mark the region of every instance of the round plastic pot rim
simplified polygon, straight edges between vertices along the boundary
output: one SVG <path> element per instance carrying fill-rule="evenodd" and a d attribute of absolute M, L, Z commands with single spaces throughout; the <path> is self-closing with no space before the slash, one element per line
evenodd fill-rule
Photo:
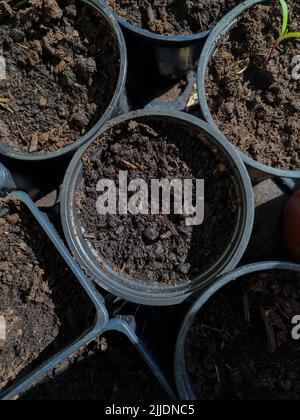
<path fill-rule="evenodd" d="M 109 7 L 112 12 L 119 23 L 121 25 L 129 31 L 134 33 L 136 35 L 141 38 L 146 38 L 150 41 L 162 44 L 166 44 L 168 46 L 181 47 L 185 44 L 190 44 L 197 41 L 201 40 L 209 35 L 211 30 L 206 31 L 188 35 L 161 35 L 141 28 L 135 25 L 130 23 L 124 19 L 115 12 L 112 7 L 108 5 L 106 0 L 98 0 L 102 3 L 102 1 Z"/>
<path fill-rule="evenodd" d="M 278 261 L 273 261 L 269 262 L 264 262 L 247 265 L 239 268 L 218 278 L 215 283 L 203 292 L 193 305 L 192 305 L 183 322 L 178 335 L 175 354 L 175 374 L 176 384 L 180 399 L 185 400 L 196 400 L 198 399 L 186 368 L 185 361 L 185 344 L 188 333 L 193 323 L 195 318 L 199 312 L 209 300 L 209 299 L 229 283 L 240 280 L 244 276 L 257 272 L 273 270 L 287 270 L 300 272 L 300 264 Z"/>
<path fill-rule="evenodd" d="M 254 217 L 254 203 L 253 192 L 250 179 L 246 169 L 238 154 L 222 135 L 216 132 L 206 123 L 199 119 L 184 113 L 157 108 L 153 109 L 133 112 L 119 117 L 105 125 L 97 137 L 76 152 L 67 171 L 62 190 L 61 215 L 65 236 L 75 259 L 92 280 L 111 293 L 132 302 L 148 305 L 163 306 L 178 304 L 192 297 L 195 292 L 213 281 L 217 276 L 235 268 L 244 254 L 251 235 Z M 82 168 L 81 158 L 93 141 L 105 131 L 120 123 L 134 119 L 140 119 L 145 117 L 169 119 L 175 121 L 177 120 L 183 124 L 190 124 L 205 133 L 220 148 L 232 165 L 236 174 L 235 180 L 239 191 L 242 204 L 239 219 L 233 239 L 217 262 L 204 273 L 191 283 L 161 286 L 157 283 L 149 284 L 126 276 L 120 276 L 112 270 L 102 270 L 100 266 L 103 261 L 100 256 L 96 256 L 83 237 L 74 210 L 75 205 L 74 198 Z"/>
<path fill-rule="evenodd" d="M 267 2 L 270 0 L 247 0 L 227 14 L 216 26 L 210 34 L 205 44 L 200 57 L 197 80 L 199 101 L 202 114 L 205 120 L 217 130 L 221 132 L 212 115 L 209 108 L 206 96 L 206 76 L 209 63 L 211 58 L 217 50 L 218 44 L 220 39 L 228 34 L 232 28 L 237 23 L 240 16 L 250 8 L 258 4 Z M 245 164 L 261 172 L 274 176 L 290 178 L 300 178 L 300 170 L 287 170 L 274 168 L 258 162 L 247 155 L 234 146 L 241 156 Z"/>
<path fill-rule="evenodd" d="M 74 152 L 93 137 L 101 128 L 108 119 L 116 106 L 124 90 L 127 76 L 128 61 L 127 60 L 127 50 L 125 41 L 121 29 L 118 24 L 112 11 L 104 4 L 98 1 L 92 0 L 78 0 L 85 3 L 97 10 L 107 21 L 110 25 L 113 32 L 118 42 L 120 58 L 120 66 L 118 80 L 116 85 L 114 94 L 106 110 L 95 125 L 90 130 L 77 140 L 71 144 L 57 151 L 46 153 L 27 153 L 14 151 L 7 145 L 3 143 L 0 143 L 0 154 L 12 159 L 30 162 L 39 162 L 59 158 Z M 19 3 L 20 4 L 26 2 L 26 0 Z M 11 2 L 13 0 L 6 0 Z"/>

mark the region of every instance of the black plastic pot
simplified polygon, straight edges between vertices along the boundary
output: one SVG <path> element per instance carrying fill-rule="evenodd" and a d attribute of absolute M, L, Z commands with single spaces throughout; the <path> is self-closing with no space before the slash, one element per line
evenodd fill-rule
<path fill-rule="evenodd" d="M 182 35 L 172 36 L 156 34 L 133 25 L 129 23 L 113 11 L 117 20 L 123 28 L 128 44 L 130 56 L 137 59 L 136 63 L 143 62 L 146 68 L 150 68 L 152 72 L 162 77 L 171 78 L 179 78 L 185 74 L 188 70 L 191 70 L 198 60 L 205 41 L 210 31 L 200 33 L 191 35 Z M 98 0 L 101 2 L 107 4 L 107 0 Z"/>
<path fill-rule="evenodd" d="M 193 296 L 197 291 L 213 281 L 219 275 L 236 267 L 243 255 L 249 240 L 252 230 L 254 214 L 253 193 L 249 176 L 238 154 L 222 135 L 218 133 L 201 120 L 187 114 L 157 109 L 138 111 L 118 118 L 110 122 L 100 131 L 99 136 L 108 129 L 119 124 L 132 119 L 140 121 L 144 119 L 167 120 L 186 126 L 192 126 L 206 135 L 217 148 L 225 155 L 235 174 L 235 181 L 241 202 L 236 230 L 232 241 L 218 262 L 190 283 L 186 283 L 174 285 L 166 285 L 150 284 L 142 279 L 138 280 L 116 273 L 113 269 L 108 267 L 104 271 L 101 267 L 101 256 L 95 253 L 84 237 L 81 226 L 76 213 L 76 191 L 78 186 L 82 181 L 82 163 L 81 158 L 92 142 L 86 145 L 76 153 L 68 169 L 63 186 L 61 200 L 61 215 L 64 232 L 70 249 L 76 260 L 89 277 L 107 291 L 128 301 L 146 305 L 163 306 L 178 304 Z"/>
<path fill-rule="evenodd" d="M 22 192 L 13 192 L 7 196 L 5 200 L 17 200 L 24 203 L 56 248 L 58 252 L 72 271 L 83 289 L 95 307 L 96 318 L 94 323 L 88 331 L 82 331 L 82 335 L 75 341 L 71 343 L 64 349 L 32 370 L 12 383 L 9 387 L 4 390 L 0 391 L 0 400 L 10 400 L 15 398 L 22 394 L 36 383 L 40 381 L 57 366 L 64 361 L 71 355 L 87 344 L 107 331 L 116 331 L 125 335 L 132 343 L 141 355 L 156 378 L 160 383 L 170 398 L 175 400 L 175 392 L 171 383 L 168 379 L 150 350 L 147 344 L 140 340 L 140 335 L 136 327 L 136 323 L 133 316 L 120 316 L 110 319 L 108 312 L 106 308 L 104 299 L 96 289 L 92 283 L 87 279 L 70 254 L 56 230 L 49 220 L 47 215 L 39 211 L 28 195 Z"/>
<path fill-rule="evenodd" d="M 96 0 L 79 0 L 96 10 L 106 19 L 110 26 L 112 31 L 118 42 L 120 58 L 120 68 L 118 80 L 114 95 L 106 110 L 99 120 L 91 129 L 75 142 L 61 150 L 44 154 L 40 153 L 20 153 L 12 150 L 7 144 L 0 142 L 0 154 L 11 159 L 15 159 L 24 163 L 43 162 L 64 157 L 68 155 L 72 156 L 78 148 L 80 148 L 84 143 L 88 142 L 109 118 L 121 109 L 124 110 L 124 92 L 127 74 L 127 53 L 125 41 L 121 30 L 111 10 L 103 4 Z M 25 1 L 18 2 L 17 0 L 8 0 L 7 2 L 17 7 L 25 3 Z"/>
<path fill-rule="evenodd" d="M 200 397 L 197 396 L 186 368 L 185 355 L 185 345 L 188 334 L 196 316 L 208 301 L 221 289 L 230 283 L 236 281 L 241 281 L 243 277 L 256 272 L 271 270 L 290 270 L 300 273 L 300 265 L 284 262 L 264 262 L 249 265 L 240 268 L 219 278 L 216 282 L 205 291 L 192 306 L 188 312 L 182 325 L 177 340 L 175 356 L 175 375 L 178 393 L 181 400 L 196 400 Z"/>
<path fill-rule="evenodd" d="M 206 76 L 208 67 L 211 57 L 216 54 L 220 39 L 226 38 L 233 27 L 235 26 L 242 14 L 250 8 L 260 3 L 266 2 L 268 0 L 247 0 L 226 15 L 217 25 L 211 33 L 206 42 L 200 58 L 198 70 L 198 91 L 201 111 L 202 115 L 207 122 L 218 131 L 220 131 L 210 111 L 206 98 Z M 300 178 L 300 169 L 296 171 L 283 170 L 270 167 L 256 161 L 239 150 L 239 152 L 244 162 L 249 168 L 254 180 L 258 181 L 275 176 L 287 178 Z"/>

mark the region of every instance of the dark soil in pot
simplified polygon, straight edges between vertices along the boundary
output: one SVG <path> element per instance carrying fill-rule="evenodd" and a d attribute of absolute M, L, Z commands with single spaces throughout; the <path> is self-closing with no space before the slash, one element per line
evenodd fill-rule
<path fill-rule="evenodd" d="M 107 2 L 115 11 L 121 17 L 127 20 L 128 22 L 141 28 L 162 35 L 179 35 L 196 34 L 202 32 L 208 31 L 228 12 L 236 6 L 241 3 L 241 0 L 163 0 L 152 0 L 148 1 L 138 0 L 107 0 Z"/>
<path fill-rule="evenodd" d="M 0 81 L 0 140 L 18 152 L 41 153 L 53 152 L 72 144 L 88 131 L 100 118 L 106 110 L 112 98 L 117 84 L 119 69 L 119 54 L 117 42 L 108 23 L 98 12 L 78 1 L 72 0 L 46 0 L 42 2 L 38 0 L 31 0 L 21 9 L 12 9 L 4 2 L 0 2 L 0 53 L 6 60 L 6 78 Z"/>
<path fill-rule="evenodd" d="M 58 366 L 40 383 L 35 386 L 20 398 L 24 400 L 90 400 L 123 401 L 160 401 L 167 398 L 163 390 L 141 358 L 134 347 L 127 339 L 115 334 L 109 334 L 92 342 L 80 350 Z"/>
<path fill-rule="evenodd" d="M 83 158 L 83 185 L 78 186 L 77 199 L 77 211 L 86 239 L 98 254 L 104 256 L 106 262 L 113 262 L 115 271 L 135 278 L 165 284 L 190 281 L 198 275 L 202 274 L 222 257 L 234 234 L 237 222 L 239 203 L 232 170 L 227 161 L 217 148 L 197 130 L 172 122 L 145 118 L 142 120 L 126 122 L 109 130 L 90 146 Z M 130 214 L 100 215 L 96 209 L 96 202 L 99 196 L 95 189 L 99 180 L 109 178 L 119 185 L 119 171 L 128 171 L 128 182 L 138 179 L 146 181 L 151 192 L 151 180 L 156 179 L 180 180 L 189 179 L 205 179 L 205 219 L 203 224 L 198 226 L 187 226 L 187 215 L 176 215 L 171 205 L 171 215 Z M 151 197 L 149 192 L 149 210 Z"/>
<path fill-rule="evenodd" d="M 291 76 L 296 64 L 291 64 L 295 56 L 299 56 L 300 46 L 300 41 L 296 39 L 282 41 L 270 62 L 266 65 L 271 48 L 274 42 L 279 36 L 278 32 L 281 25 L 282 14 L 279 1 L 264 4 L 253 7 L 243 14 L 236 26 L 229 34 L 229 38 L 219 43 L 217 53 L 211 60 L 206 83 L 208 104 L 216 123 L 229 140 L 243 152 L 258 162 L 278 169 L 293 170 L 300 168 L 300 147 L 299 143 L 300 127 L 299 115 L 300 105 L 300 83 Z M 300 6 L 298 2 L 289 0 L 288 4 L 290 10 L 289 31 L 299 31 Z"/>
<path fill-rule="evenodd" d="M 214 400 L 219 399 L 258 400 L 300 400 L 300 342 L 292 339 L 292 318 L 300 313 L 300 274 L 290 271 L 268 271 L 253 274 L 237 282 L 232 283 L 212 297 L 198 314 L 188 336 L 186 346 L 186 358 L 187 368 L 200 399 Z"/>
<path fill-rule="evenodd" d="M 0 348 L 0 388 L 4 387 L 17 377 L 22 372 L 29 371 L 28 366 L 39 357 L 39 361 L 43 360 L 59 350 L 92 326 L 95 315 L 94 308 L 78 284 L 74 276 L 27 209 L 21 203 L 16 203 L 17 211 L 0 219 L 0 314 L 6 321 L 6 340 Z"/>

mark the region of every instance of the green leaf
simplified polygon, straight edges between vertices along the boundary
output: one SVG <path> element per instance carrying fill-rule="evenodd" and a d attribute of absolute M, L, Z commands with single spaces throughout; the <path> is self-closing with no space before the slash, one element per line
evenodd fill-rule
<path fill-rule="evenodd" d="M 292 33 L 287 33 L 283 35 L 283 36 L 279 38 L 280 40 L 279 42 L 289 39 L 294 38 L 299 38 L 300 40 L 300 32 L 290 32 Z"/>
<path fill-rule="evenodd" d="M 288 28 L 288 24 L 289 14 L 288 6 L 285 0 L 280 0 L 281 5 L 283 14 L 282 23 L 280 34 L 280 36 L 279 38 L 283 37 L 287 32 Z"/>

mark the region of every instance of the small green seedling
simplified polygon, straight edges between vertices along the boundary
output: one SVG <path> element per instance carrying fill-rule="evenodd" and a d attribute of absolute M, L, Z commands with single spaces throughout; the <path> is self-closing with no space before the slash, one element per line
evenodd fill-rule
<path fill-rule="evenodd" d="M 280 35 L 276 41 L 278 43 L 290 38 L 300 38 L 300 32 L 289 32 L 288 27 L 289 13 L 288 6 L 285 0 L 279 0 L 281 4 L 283 13 L 282 25 L 280 33 Z"/>
<path fill-rule="evenodd" d="M 289 39 L 296 38 L 300 39 L 300 32 L 289 32 L 288 27 L 289 15 L 289 11 L 288 6 L 285 0 L 279 0 L 282 8 L 283 15 L 282 19 L 282 23 L 279 37 L 276 40 L 273 45 L 265 65 L 265 67 L 267 67 L 280 43 L 284 41 Z"/>

